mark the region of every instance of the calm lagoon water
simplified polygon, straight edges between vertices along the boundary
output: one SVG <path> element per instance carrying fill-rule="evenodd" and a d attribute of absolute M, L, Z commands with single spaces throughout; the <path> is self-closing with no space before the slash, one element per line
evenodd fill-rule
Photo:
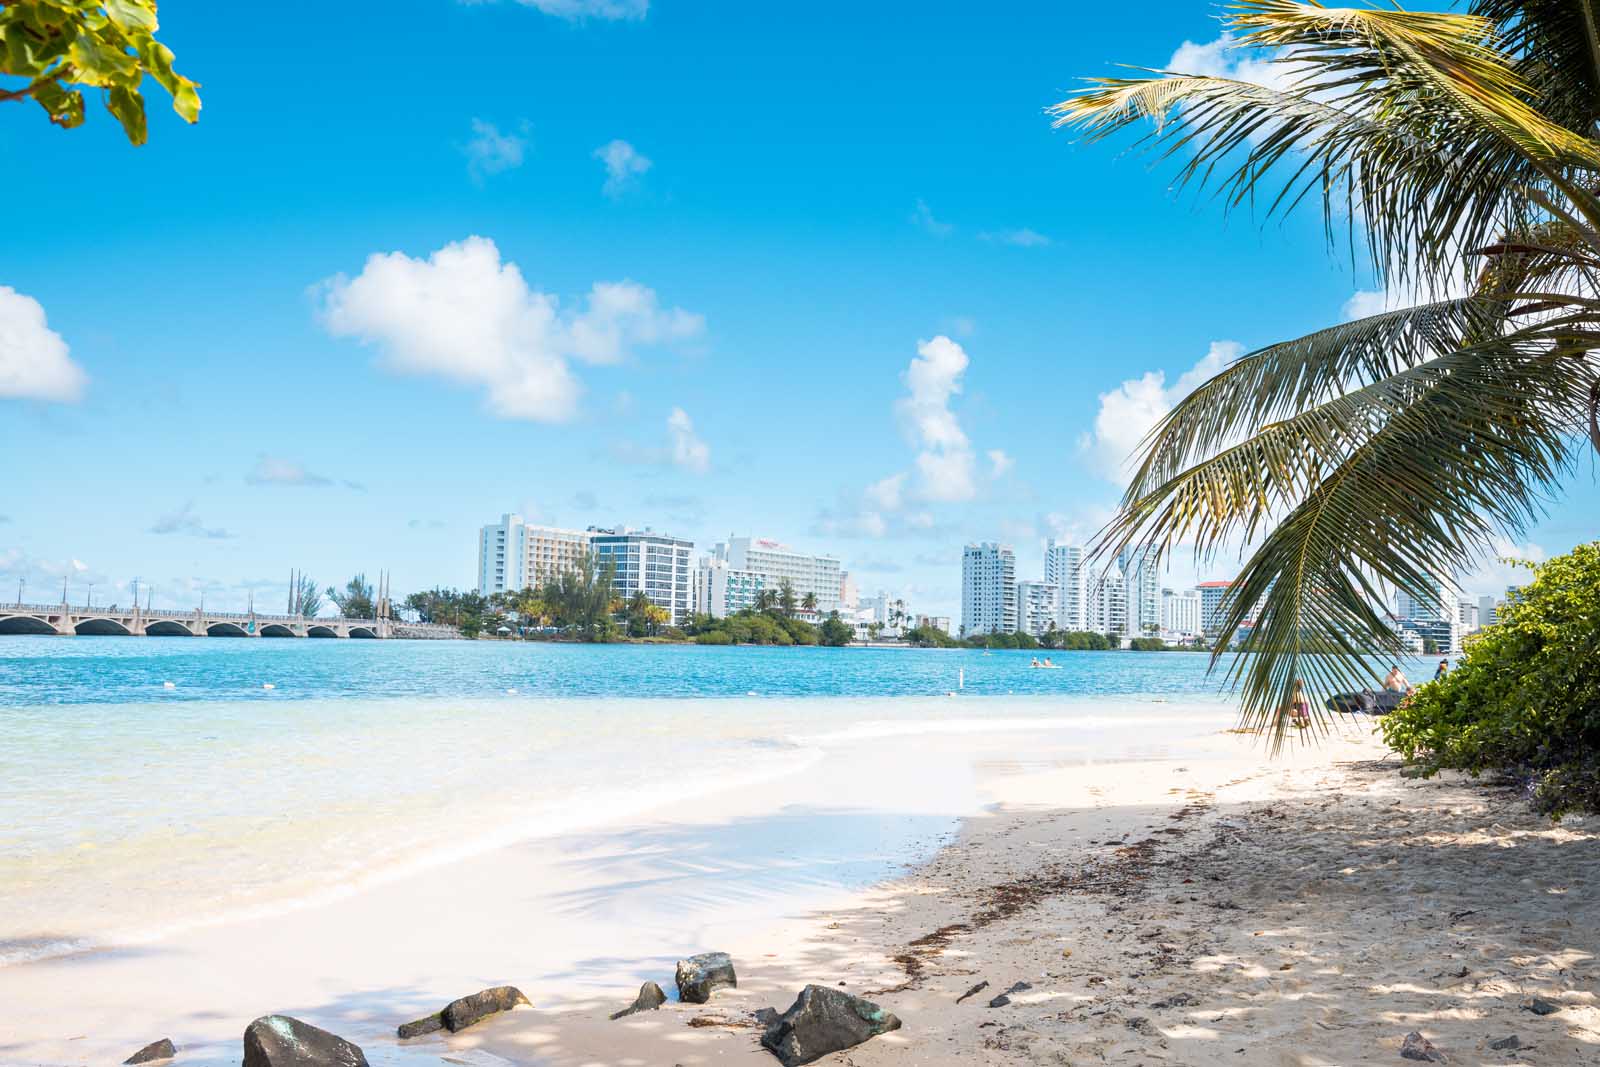
<path fill-rule="evenodd" d="M 0 637 L 0 966 L 101 946 L 152 941 L 180 928 L 297 907 L 514 841 L 625 821 L 715 790 L 799 774 L 843 747 L 870 743 L 915 746 L 919 735 L 993 736 L 998 731 L 1042 731 L 1093 757 L 1160 754 L 1174 740 L 1215 728 L 1226 707 L 1200 653 L 1057 653 L 1060 670 L 1029 670 L 1026 652 L 599 646 L 450 642 Z M 877 874 L 916 858 L 909 840 L 883 846 Z"/>

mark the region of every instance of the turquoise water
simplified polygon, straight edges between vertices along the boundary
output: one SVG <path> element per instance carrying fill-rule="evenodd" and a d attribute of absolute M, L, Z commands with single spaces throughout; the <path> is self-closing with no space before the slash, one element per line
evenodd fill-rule
<path fill-rule="evenodd" d="M 1057 653 L 1060 670 L 1031 670 L 1026 652 L 608 646 L 442 642 L 3 637 L 0 648 L 0 967 L 110 945 L 148 943 L 193 926 L 301 907 L 519 841 L 655 817 L 720 791 L 787 779 L 871 744 L 915 770 L 918 751 L 976 749 L 1026 735 L 1075 758 L 1151 758 L 1232 720 L 1203 654 Z M 915 860 L 927 837 L 925 820 L 875 844 L 869 864 L 837 865 L 840 880 Z M 963 808 L 942 808 L 947 829 Z"/>
<path fill-rule="evenodd" d="M 1208 656 L 1201 653 L 1069 652 L 725 647 L 465 642 L 76 637 L 62 638 L 0 636 L 0 706 L 207 700 L 268 700 L 493 696 L 515 689 L 520 695 L 553 697 L 908 696 L 944 693 L 962 686 L 969 695 L 1204 695 L 1218 692 L 1217 677 L 1207 675 Z M 1033 656 L 1050 656 L 1061 670 L 1027 670 Z"/>

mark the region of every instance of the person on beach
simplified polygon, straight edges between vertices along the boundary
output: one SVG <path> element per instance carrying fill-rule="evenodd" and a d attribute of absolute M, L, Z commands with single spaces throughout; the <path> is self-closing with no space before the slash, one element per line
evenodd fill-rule
<path fill-rule="evenodd" d="M 1441 659 L 1439 663 L 1433 679 L 1436 681 L 1442 678 L 1447 674 L 1448 668 L 1448 659 Z"/>
<path fill-rule="evenodd" d="M 1305 694 L 1302 680 L 1297 678 L 1294 683 L 1293 694 L 1288 709 L 1291 719 L 1291 723 L 1294 727 L 1303 729 L 1310 725 L 1309 701 Z"/>
<path fill-rule="evenodd" d="M 1411 691 L 1410 683 L 1398 664 L 1392 666 L 1391 670 L 1382 682 L 1385 689 L 1392 692 L 1407 693 Z"/>

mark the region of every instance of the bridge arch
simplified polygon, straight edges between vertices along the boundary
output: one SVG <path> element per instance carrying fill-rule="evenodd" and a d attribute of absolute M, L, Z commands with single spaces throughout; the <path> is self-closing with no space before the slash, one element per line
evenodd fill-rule
<path fill-rule="evenodd" d="M 289 625 L 274 623 L 261 626 L 260 635 L 265 638 L 292 638 L 297 636 Z"/>
<path fill-rule="evenodd" d="M 106 618 L 90 618 L 77 623 L 75 627 L 75 633 L 84 636 L 131 636 L 131 631 L 117 620 Z"/>
<path fill-rule="evenodd" d="M 241 627 L 236 624 L 228 622 L 217 622 L 208 626 L 206 632 L 209 637 L 248 637 L 247 632 Z"/>
<path fill-rule="evenodd" d="M 146 624 L 144 632 L 148 636 L 194 636 L 192 632 L 185 624 L 171 620 L 160 620 Z"/>
<path fill-rule="evenodd" d="M 55 628 L 43 620 L 32 616 L 19 615 L 0 619 L 0 635 L 53 635 L 57 632 Z"/>
<path fill-rule="evenodd" d="M 354 639 L 377 639 L 377 634 L 373 629 L 366 627 L 355 626 L 350 628 L 348 636 Z"/>
<path fill-rule="evenodd" d="M 324 625 L 314 625 L 308 628 L 307 636 L 311 638 L 334 638 L 338 637 L 337 632 L 331 627 Z"/>

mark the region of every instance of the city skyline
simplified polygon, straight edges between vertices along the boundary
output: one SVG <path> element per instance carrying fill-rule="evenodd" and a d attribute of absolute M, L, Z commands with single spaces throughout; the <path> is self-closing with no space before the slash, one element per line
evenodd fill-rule
<path fill-rule="evenodd" d="M 512 510 L 551 526 L 647 524 L 705 545 L 733 530 L 766 531 L 843 560 L 863 589 L 892 589 L 929 614 L 959 616 L 961 545 L 1000 538 L 1016 546 L 1018 574 L 1040 576 L 1045 539 L 1087 539 L 1113 512 L 1132 445 L 1200 377 L 1241 353 L 1381 301 L 1370 280 L 1327 254 L 1314 212 L 1272 226 L 1220 225 L 1218 205 L 1164 195 L 1170 176 L 1052 131 L 1042 111 L 1072 78 L 1126 58 L 1154 66 L 1222 64 L 1212 12 L 1174 3 L 1132 32 L 1114 12 L 1058 8 L 985 17 L 924 7 L 848 9 L 848 36 L 827 19 L 721 3 L 649 5 L 640 18 L 565 18 L 513 3 L 425 5 L 435 32 L 485 48 L 479 84 L 440 86 L 407 110 L 386 99 L 409 31 L 335 8 L 321 28 L 344 45 L 346 123 L 324 124 L 321 69 L 310 50 L 239 51 L 246 12 L 172 0 L 162 6 L 163 34 L 204 89 L 206 112 L 194 128 L 155 108 L 149 145 L 135 150 L 103 113 L 70 135 L 16 109 L 0 127 L 16 185 L 86 204 L 117 174 L 118 212 L 20 212 L 0 288 L 0 451 L 10 457 L 0 509 L 0 589 L 127 599 L 136 579 L 162 605 L 277 603 L 292 568 L 327 585 L 388 569 L 398 592 L 475 583 L 471 541 L 485 516 Z M 1501 550 L 1538 558 L 1589 538 L 1600 497 L 1587 469 L 1574 475 L 1548 518 Z M 1199 283 L 1131 296 L 1128 284 L 1169 248 L 1186 248 L 1209 264 Z M 1230 558 L 1202 567 L 1175 557 L 1167 586 L 1230 575 Z M 927 55 L 961 54 L 960 69 L 927 80 Z M 1262 301 L 1290 278 L 1296 299 Z"/>

